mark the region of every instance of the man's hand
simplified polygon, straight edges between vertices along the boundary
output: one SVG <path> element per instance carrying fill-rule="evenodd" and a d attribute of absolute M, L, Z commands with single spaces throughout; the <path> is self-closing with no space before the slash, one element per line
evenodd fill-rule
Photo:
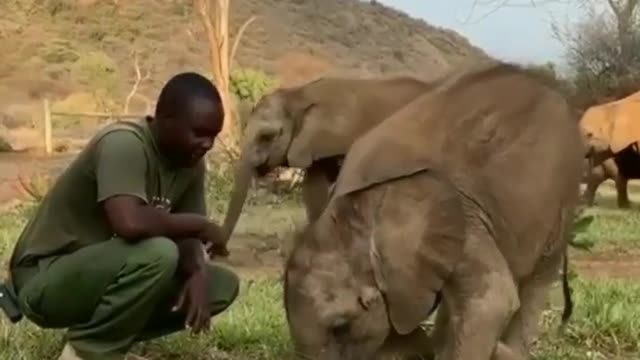
<path fill-rule="evenodd" d="M 190 274 L 181 291 L 178 300 L 172 311 L 177 311 L 186 307 L 187 312 L 185 326 L 192 329 L 193 334 L 197 334 L 203 331 L 208 331 L 210 324 L 210 318 L 208 293 L 208 281 L 205 268 L 194 272 Z"/>
<path fill-rule="evenodd" d="M 226 246 L 228 244 L 224 240 L 224 235 L 220 227 L 213 223 L 209 223 L 205 228 L 199 235 L 198 237 L 204 242 L 207 253 L 212 257 L 217 255 L 218 256 L 226 257 L 230 254 Z"/>

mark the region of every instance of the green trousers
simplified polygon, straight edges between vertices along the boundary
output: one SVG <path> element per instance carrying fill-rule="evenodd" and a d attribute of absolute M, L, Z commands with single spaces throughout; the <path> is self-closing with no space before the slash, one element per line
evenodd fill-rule
<path fill-rule="evenodd" d="M 66 339 L 76 350 L 78 355 L 88 360 L 121 359 L 135 342 L 157 338 L 183 329 L 187 311 L 172 311 L 183 282 L 177 272 L 179 254 L 176 244 L 168 238 L 156 237 L 131 244 L 117 238 L 94 245 L 90 245 L 70 254 L 43 260 L 34 268 L 17 268 L 12 271 L 18 292 L 19 303 L 26 317 L 43 328 L 67 328 Z M 239 280 L 234 273 L 220 266 L 210 265 L 208 269 L 210 308 L 212 316 L 224 311 L 238 296 Z"/>

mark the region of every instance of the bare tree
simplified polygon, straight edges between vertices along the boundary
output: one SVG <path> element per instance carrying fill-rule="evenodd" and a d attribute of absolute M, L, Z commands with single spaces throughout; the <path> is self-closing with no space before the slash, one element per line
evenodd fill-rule
<path fill-rule="evenodd" d="M 147 69 L 144 75 L 142 73 L 140 68 L 138 50 L 133 50 L 135 78 L 134 82 L 130 91 L 125 100 L 123 111 L 124 114 L 128 114 L 131 101 L 135 95 L 141 97 L 146 104 L 146 111 L 148 112 L 150 109 L 150 103 L 149 99 L 145 96 L 138 94 L 138 90 L 141 83 L 151 78 L 151 70 Z"/>
<path fill-rule="evenodd" d="M 205 31 L 209 47 L 209 56 L 211 68 L 215 83 L 221 94 L 222 99 L 226 114 L 225 119 L 225 124 L 221 135 L 221 139 L 228 151 L 236 154 L 238 137 L 235 132 L 238 130 L 235 123 L 236 113 L 235 107 L 231 100 L 229 81 L 231 66 L 234 57 L 238 47 L 239 42 L 244 32 L 250 23 L 254 21 L 256 17 L 250 17 L 240 28 L 231 47 L 229 45 L 230 41 L 229 32 L 229 0 L 195 0 L 196 8 Z"/>
<path fill-rule="evenodd" d="M 563 29 L 557 24 L 551 25 L 555 36 L 565 47 L 565 59 L 572 73 L 572 80 L 578 101 L 584 107 L 600 102 L 612 100 L 623 97 L 637 90 L 640 71 L 640 54 L 637 50 L 640 46 L 640 29 L 638 5 L 638 0 L 593 0 L 585 5 L 585 15 L 582 20 L 575 24 L 569 25 L 565 24 Z"/>
<path fill-rule="evenodd" d="M 638 31 L 634 31 L 634 26 L 637 25 L 637 16 L 636 11 L 640 0 L 607 0 L 608 3 L 617 20 L 618 40 L 620 48 L 620 54 L 625 62 L 630 62 L 634 56 L 634 41 Z M 636 47 L 635 51 L 637 54 L 638 50 Z"/>

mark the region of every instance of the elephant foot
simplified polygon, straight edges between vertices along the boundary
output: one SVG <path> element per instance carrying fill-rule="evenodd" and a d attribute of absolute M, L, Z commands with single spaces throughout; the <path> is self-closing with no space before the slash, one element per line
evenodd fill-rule
<path fill-rule="evenodd" d="M 630 209 L 631 207 L 631 206 L 630 202 L 620 202 L 622 203 L 618 203 L 618 207 L 621 209 Z"/>

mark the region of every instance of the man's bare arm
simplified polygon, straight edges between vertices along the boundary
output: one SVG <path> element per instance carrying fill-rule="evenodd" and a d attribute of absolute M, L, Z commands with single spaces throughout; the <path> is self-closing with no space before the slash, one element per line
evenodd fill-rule
<path fill-rule="evenodd" d="M 205 215 L 201 214 L 188 213 L 172 214 L 151 205 L 147 195 L 146 175 L 148 170 L 149 162 L 148 156 L 154 156 L 146 152 L 143 139 L 133 132 L 124 130 L 118 130 L 104 136 L 97 145 L 95 174 L 97 186 L 97 201 L 102 204 L 108 221 L 113 231 L 119 236 L 128 241 L 136 241 L 155 236 L 164 236 L 176 240 L 190 237 L 211 240 L 216 238 L 217 227 L 209 221 Z"/>
<path fill-rule="evenodd" d="M 164 236 L 178 240 L 182 238 L 199 238 L 207 231 L 207 227 L 216 227 L 205 216 L 193 213 L 181 213 L 173 214 L 146 204 L 140 199 L 134 196 L 124 195 L 116 195 L 105 200 L 104 207 L 109 222 L 114 232 L 126 240 L 133 241 L 156 236 Z"/>
<path fill-rule="evenodd" d="M 196 272 L 206 270 L 206 259 L 204 250 L 200 241 L 194 238 L 185 238 L 178 242 L 179 259 L 178 264 L 178 268 L 180 272 L 188 276 Z"/>

